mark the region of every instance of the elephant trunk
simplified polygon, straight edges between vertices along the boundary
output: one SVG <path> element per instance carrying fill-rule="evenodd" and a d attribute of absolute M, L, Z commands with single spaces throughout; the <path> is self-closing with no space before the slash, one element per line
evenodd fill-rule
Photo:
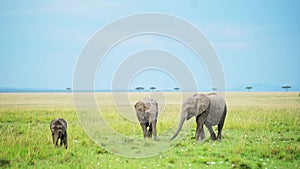
<path fill-rule="evenodd" d="M 181 115 L 183 116 L 181 117 L 179 125 L 175 133 L 172 137 L 171 140 L 172 140 L 178 136 L 176 135 L 178 135 L 182 128 L 186 118 L 185 115 Z"/>
<path fill-rule="evenodd" d="M 53 142 L 54 146 L 57 146 L 58 144 L 59 135 L 56 133 L 52 136 L 53 138 Z"/>

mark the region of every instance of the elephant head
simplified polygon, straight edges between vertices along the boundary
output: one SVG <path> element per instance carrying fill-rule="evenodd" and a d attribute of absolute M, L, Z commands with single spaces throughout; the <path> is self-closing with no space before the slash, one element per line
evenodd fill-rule
<path fill-rule="evenodd" d="M 193 96 L 186 99 L 182 105 L 181 112 L 182 112 L 181 117 L 178 128 L 177 129 L 175 133 L 172 137 L 171 140 L 173 140 L 179 133 L 180 132 L 185 121 L 190 119 L 194 116 L 197 117 L 197 116 L 202 114 L 203 113 L 209 108 L 210 104 L 210 99 L 206 96 L 203 94 L 194 94 Z"/>
<path fill-rule="evenodd" d="M 146 114 L 145 116 L 146 107 L 145 103 L 141 101 L 140 101 L 138 102 L 134 105 L 134 106 L 136 110 L 136 114 L 139 121 L 143 123 L 146 123 L 147 121 L 145 118 Z"/>

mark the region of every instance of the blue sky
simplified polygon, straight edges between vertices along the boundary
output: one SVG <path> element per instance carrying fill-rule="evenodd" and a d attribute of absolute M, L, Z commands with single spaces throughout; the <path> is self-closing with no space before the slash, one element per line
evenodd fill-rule
<path fill-rule="evenodd" d="M 173 15 L 183 19 L 194 25 L 203 32 L 213 45 L 218 54 L 224 70 L 227 89 L 242 89 L 249 84 L 258 90 L 280 90 L 281 85 L 291 85 L 293 90 L 300 91 L 300 54 L 299 44 L 300 40 L 300 1 L 296 0 L 278 1 L 269 1 L 263 2 L 259 0 L 245 1 L 232 0 L 226 1 L 199 1 L 195 0 L 181 1 L 102 1 L 66 1 L 62 0 L 54 1 L 13 1 L 5 0 L 0 2 L 0 50 L 2 51 L 0 59 L 0 87 L 27 88 L 49 88 L 62 89 L 72 86 L 73 76 L 76 63 L 82 49 L 92 35 L 101 28 L 118 19 L 130 15 L 147 12 L 155 12 Z M 208 90 L 212 87 L 205 69 L 202 64 L 187 56 L 192 54 L 186 49 L 170 39 L 154 36 L 145 36 L 129 39 L 118 46 L 107 55 L 100 66 L 95 81 L 96 89 L 110 89 L 115 70 L 118 66 L 129 54 L 141 49 L 158 48 L 171 51 L 181 59 L 194 73 L 200 90 Z M 157 71 L 144 71 L 136 74 L 129 85 L 129 89 L 139 85 L 147 87 L 154 86 L 160 89 L 168 89 L 176 87 L 176 81 L 168 74 Z M 149 76 L 151 80 L 144 78 Z M 173 45 L 177 45 L 175 50 Z"/>

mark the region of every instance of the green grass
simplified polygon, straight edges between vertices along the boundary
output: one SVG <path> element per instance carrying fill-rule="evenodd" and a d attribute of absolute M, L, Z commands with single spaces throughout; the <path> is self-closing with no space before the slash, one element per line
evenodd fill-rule
<path fill-rule="evenodd" d="M 129 158 L 116 155 L 97 145 L 83 130 L 78 120 L 73 104 L 72 95 L 67 93 L 48 94 L 48 93 L 0 94 L 0 168 L 123 168 L 244 168 L 300 168 L 300 98 L 297 93 L 287 92 L 283 93 L 227 93 L 226 98 L 228 105 L 228 112 L 223 131 L 223 142 L 213 142 L 208 139 L 202 143 L 195 142 L 193 138 L 195 130 L 195 119 L 191 120 L 192 125 L 183 139 L 174 143 L 169 151 L 163 152 L 148 158 Z M 142 138 L 142 132 L 138 123 L 133 123 L 120 116 L 111 99 L 111 95 L 106 93 L 97 93 L 96 97 L 104 119 L 111 128 L 123 134 L 133 138 Z M 158 120 L 158 136 L 163 138 L 162 133 L 170 129 L 176 130 L 177 125 L 173 122 L 178 118 L 180 111 L 181 97 L 179 93 L 164 93 L 165 107 L 160 105 L 161 115 Z M 52 140 L 49 125 L 50 121 L 57 117 L 64 117 L 68 123 L 68 136 L 69 146 L 68 150 L 61 148 L 55 148 L 52 144 Z M 125 144 L 129 151 L 139 144 L 148 148 L 160 145 L 163 141 L 156 142 L 149 140 L 137 143 L 129 139 L 119 144 Z M 132 103 L 148 94 L 144 93 L 132 93 L 128 96 Z M 132 105 L 128 105 L 127 110 L 133 113 Z M 184 136 L 183 131 L 179 135 Z"/>

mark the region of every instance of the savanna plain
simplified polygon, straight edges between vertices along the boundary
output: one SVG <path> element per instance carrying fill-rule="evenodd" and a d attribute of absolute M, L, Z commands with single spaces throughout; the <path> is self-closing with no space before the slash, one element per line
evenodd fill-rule
<path fill-rule="evenodd" d="M 185 131 L 180 133 L 183 138 L 176 141 L 168 150 L 146 158 L 132 158 L 118 155 L 108 150 L 100 144 L 96 144 L 86 133 L 81 124 L 74 106 L 72 93 L 0 93 L 0 168 L 142 168 L 252 168 L 300 168 L 300 97 L 298 92 L 230 92 L 225 94 L 228 110 L 223 130 L 222 141 L 211 141 L 208 137 L 209 133 L 206 129 L 206 142 L 196 142 L 194 138 L 195 130 L 195 118 L 190 119 L 191 125 Z M 106 124 L 119 133 L 136 138 L 142 138 L 142 131 L 139 124 L 126 119 L 118 111 L 110 93 L 96 93 L 95 97 Z M 180 114 L 181 96 L 179 92 L 161 93 L 164 98 L 164 104 L 159 105 L 161 113 L 158 119 L 157 129 L 158 137 L 162 137 L 164 131 L 175 131 Z M 63 117 L 68 123 L 68 139 L 69 145 L 68 149 L 53 146 L 49 124 L 51 120 L 58 117 Z M 128 97 L 132 104 L 150 93 L 129 93 Z M 140 139 L 147 142 L 147 148 L 160 144 L 160 141 L 146 140 Z M 129 150 L 135 144 L 129 141 L 124 143 Z M 134 117 L 135 113 L 133 108 L 128 110 Z"/>

